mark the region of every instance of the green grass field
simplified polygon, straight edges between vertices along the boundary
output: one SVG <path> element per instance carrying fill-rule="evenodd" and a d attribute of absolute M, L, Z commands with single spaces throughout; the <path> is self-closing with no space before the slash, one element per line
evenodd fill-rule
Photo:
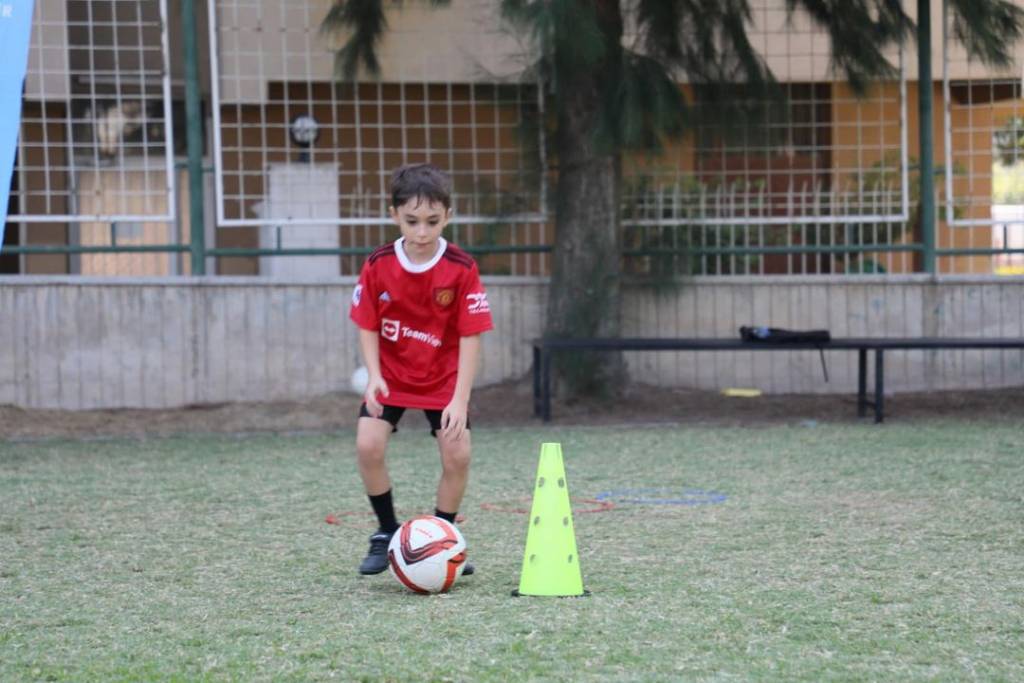
<path fill-rule="evenodd" d="M 0 681 L 21 680 L 325 680 L 757 680 L 1024 681 L 1024 467 L 1021 425 L 1005 422 L 762 428 L 597 428 L 476 431 L 474 468 L 462 527 L 478 570 L 445 596 L 413 596 L 387 574 L 364 579 L 354 572 L 372 527 L 352 461 L 351 435 L 218 437 L 0 444 Z M 584 581 L 592 596 L 582 598 L 515 598 L 527 517 L 506 510 L 528 506 L 541 441 L 561 441 L 577 513 L 574 519 Z M 391 465 L 401 514 L 429 511 L 439 466 L 433 444 L 413 418 L 392 444 Z M 585 498 L 622 488 L 655 488 L 662 497 L 693 488 L 725 494 L 726 501 L 707 505 L 621 504 L 609 512 L 583 513 Z M 338 515 L 342 525 L 325 524 L 327 514 Z"/>

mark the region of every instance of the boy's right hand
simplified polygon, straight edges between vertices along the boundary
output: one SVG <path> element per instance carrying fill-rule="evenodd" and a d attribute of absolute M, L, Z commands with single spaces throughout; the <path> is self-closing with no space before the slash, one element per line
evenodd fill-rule
<path fill-rule="evenodd" d="M 378 399 L 378 395 L 386 397 L 390 394 L 387 384 L 381 376 L 371 377 L 368 381 L 366 390 L 364 394 L 364 399 L 367 409 L 371 416 L 377 418 L 381 417 L 383 410 L 383 406 Z"/>

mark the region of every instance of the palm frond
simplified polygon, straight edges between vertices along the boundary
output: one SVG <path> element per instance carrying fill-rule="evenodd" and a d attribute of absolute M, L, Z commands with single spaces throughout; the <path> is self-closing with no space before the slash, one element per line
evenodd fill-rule
<path fill-rule="evenodd" d="M 684 55 L 680 32 L 685 23 L 685 4 L 671 0 L 639 0 L 636 6 L 636 21 L 641 40 L 641 46 L 645 54 L 670 68 L 681 65 Z"/>
<path fill-rule="evenodd" d="M 659 61 L 649 56 L 627 51 L 624 56 L 621 77 L 610 87 L 605 90 L 604 104 L 595 134 L 599 144 L 606 148 L 618 149 L 622 148 L 658 152 L 662 150 L 666 141 L 684 132 L 687 128 L 690 109 L 682 90 Z"/>
<path fill-rule="evenodd" d="M 856 93 L 863 94 L 871 81 L 897 78 L 897 68 L 885 57 L 883 50 L 894 44 L 901 44 L 911 36 L 914 25 L 898 0 L 786 0 L 787 10 L 791 13 L 799 8 L 804 10 L 814 22 L 828 33 L 832 47 L 832 68 L 843 75 Z"/>
<path fill-rule="evenodd" d="M 975 57 L 990 65 L 1002 67 L 1010 65 L 1014 58 L 1013 47 L 1024 33 L 1024 10 L 1008 0 L 948 0 L 953 13 L 953 29 L 955 37 L 964 45 L 970 57 Z"/>
<path fill-rule="evenodd" d="M 321 22 L 320 31 L 322 35 L 333 36 L 334 34 L 352 32 L 344 44 L 335 52 L 334 65 L 334 76 L 340 80 L 354 80 L 362 65 L 370 75 L 379 75 L 380 67 L 376 53 L 379 43 L 388 25 L 382 0 L 335 0 Z M 432 7 L 447 6 L 451 0 L 428 0 Z M 403 3 L 399 0 L 392 0 L 392 4 L 400 7 Z"/>
<path fill-rule="evenodd" d="M 502 0 L 501 10 L 503 16 L 515 27 L 525 30 L 538 48 L 543 58 L 567 71 L 595 65 L 605 57 L 605 38 L 599 25 L 592 3 L 579 0 Z"/>

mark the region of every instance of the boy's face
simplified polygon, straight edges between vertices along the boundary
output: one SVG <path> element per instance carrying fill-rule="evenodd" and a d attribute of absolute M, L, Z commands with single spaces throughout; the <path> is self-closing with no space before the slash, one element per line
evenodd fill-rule
<path fill-rule="evenodd" d="M 435 253 L 439 239 L 451 215 L 451 210 L 446 208 L 439 202 L 431 202 L 425 198 L 415 197 L 400 206 L 390 208 L 391 217 L 399 227 L 405 240 L 404 244 L 408 253 L 413 256 L 431 257 Z"/>

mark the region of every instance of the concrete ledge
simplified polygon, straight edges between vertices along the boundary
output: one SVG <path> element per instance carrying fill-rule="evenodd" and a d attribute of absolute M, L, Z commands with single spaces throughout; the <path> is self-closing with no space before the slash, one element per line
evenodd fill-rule
<path fill-rule="evenodd" d="M 0 277 L 0 402 L 23 407 L 77 409 L 174 406 L 239 401 L 296 400 L 348 389 L 348 379 L 359 363 L 357 333 L 346 315 L 355 278 L 276 281 L 258 277 L 87 278 L 63 276 Z M 835 336 L 961 336 L 1024 337 L 1024 277 L 948 276 L 695 277 L 668 291 L 628 285 L 623 291 L 622 326 L 625 336 L 731 337 L 744 325 L 830 329 Z M 637 381 L 667 387 L 717 389 L 729 386 L 755 387 L 770 393 L 853 393 L 856 388 L 855 353 L 829 352 L 830 383 L 824 383 L 817 353 L 795 351 L 769 354 L 670 352 L 625 355 L 632 375 Z M 485 277 L 497 330 L 485 336 L 478 383 L 484 385 L 525 377 L 533 361 L 529 341 L 543 333 L 548 281 L 539 277 Z M 1024 385 L 1024 353 L 1013 351 L 897 351 L 886 355 L 887 388 L 894 392 L 940 389 L 977 389 Z"/>

